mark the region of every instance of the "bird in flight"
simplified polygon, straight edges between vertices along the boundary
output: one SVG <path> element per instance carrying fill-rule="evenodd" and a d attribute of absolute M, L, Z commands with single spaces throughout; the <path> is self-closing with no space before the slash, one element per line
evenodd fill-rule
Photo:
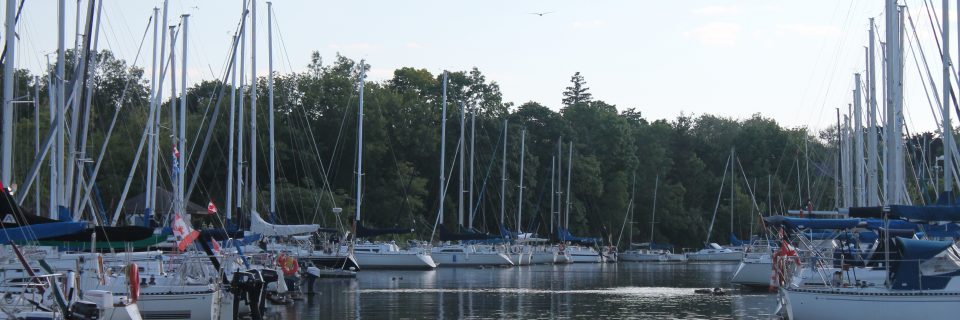
<path fill-rule="evenodd" d="M 532 15 L 537 15 L 541 17 L 548 14 L 553 13 L 552 11 L 550 12 L 534 12 L 528 13 Z"/>

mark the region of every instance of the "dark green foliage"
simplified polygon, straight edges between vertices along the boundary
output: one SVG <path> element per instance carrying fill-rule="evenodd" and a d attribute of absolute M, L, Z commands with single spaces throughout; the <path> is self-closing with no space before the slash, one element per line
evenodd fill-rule
<path fill-rule="evenodd" d="M 820 209 L 832 208 L 833 141 L 799 129 L 788 129 L 758 114 L 742 121 L 711 115 L 681 115 L 671 120 L 645 119 L 639 108 L 621 108 L 591 97 L 583 77 L 577 72 L 564 92 L 562 111 L 531 101 L 517 107 L 503 101 L 499 85 L 475 69 L 449 73 L 446 170 L 451 170 L 442 224 L 456 226 L 456 186 L 460 101 L 476 113 L 475 191 L 476 227 L 497 234 L 499 224 L 516 231 L 520 130 L 527 128 L 523 229 L 546 235 L 550 218 L 550 159 L 557 151 L 557 139 L 562 137 L 563 176 L 566 181 L 567 143 L 573 143 L 570 226 L 575 235 L 597 236 L 605 226 L 617 239 L 630 201 L 631 177 L 636 174 L 634 239 L 623 239 L 623 243 L 648 241 L 654 177 L 660 175 L 655 240 L 688 247 L 699 246 L 706 238 L 706 232 L 720 193 L 720 205 L 712 239 L 725 243 L 733 220 L 735 233 L 743 239 L 756 230 L 756 206 L 765 215 L 799 207 L 798 186 L 806 193 L 806 173 L 798 185 L 796 164 L 809 161 L 825 170 L 810 170 L 813 203 Z M 329 227 L 346 227 L 353 218 L 358 90 L 361 64 L 339 55 L 326 66 L 314 52 L 312 63 L 301 73 L 275 75 L 277 190 L 278 217 L 285 223 L 319 223 Z M 386 81 L 365 84 L 363 219 L 367 227 L 416 227 L 413 237 L 428 238 L 438 213 L 440 130 L 442 76 L 423 69 L 400 68 Z M 105 210 L 111 213 L 118 203 L 147 117 L 149 83 L 142 70 L 130 67 L 108 52 L 99 53 L 87 156 L 96 158 L 125 86 L 118 127 L 108 147 L 97 183 Z M 191 200 L 202 205 L 210 198 L 224 211 L 227 158 L 230 149 L 228 136 L 229 88 L 219 80 L 200 82 L 188 90 L 188 145 L 180 148 L 189 154 L 188 174 L 194 175 L 200 146 L 221 89 L 225 90 L 211 145 Z M 268 211 L 268 106 L 266 78 L 258 81 L 258 171 L 260 212 Z M 33 107 L 17 107 L 16 176 L 22 178 L 33 161 Z M 169 100 L 162 105 L 160 144 L 160 185 L 168 189 L 170 184 Z M 738 154 L 734 215 L 730 217 L 729 173 L 722 194 L 720 187 L 728 155 L 734 146 Z M 500 194 L 503 119 L 508 119 L 506 195 Z M 40 135 L 46 135 L 49 125 L 46 76 L 41 77 Z M 144 191 L 145 153 L 135 174 L 129 198 Z M 237 112 L 245 112 L 243 146 L 249 163 L 249 91 L 244 89 L 246 105 Z M 33 79 L 24 71 L 18 73 L 17 95 L 32 95 Z M 40 176 L 42 205 L 46 203 L 49 173 L 45 167 Z M 506 197 L 506 221 L 500 221 L 500 199 Z M 767 201 L 768 175 L 772 177 L 772 205 Z M 332 207 L 345 208 L 339 218 L 332 215 Z M 749 181 L 757 202 L 755 206 L 745 181 Z M 32 209 L 35 197 L 29 196 L 25 204 Z"/>

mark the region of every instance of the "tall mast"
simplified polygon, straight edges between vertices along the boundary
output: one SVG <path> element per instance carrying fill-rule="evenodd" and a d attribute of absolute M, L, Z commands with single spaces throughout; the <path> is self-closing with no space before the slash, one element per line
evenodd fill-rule
<path fill-rule="evenodd" d="M 563 181 L 563 167 L 562 156 L 563 152 L 562 147 L 563 142 L 562 136 L 558 136 L 556 155 L 557 153 L 557 176 L 556 181 L 557 187 L 556 191 L 557 195 L 556 203 L 557 201 L 557 210 L 555 214 L 557 215 L 557 228 L 562 226 L 565 228 L 564 224 L 564 220 L 562 214 L 564 212 L 562 202 L 563 204 L 563 195 L 564 193 L 562 189 Z M 555 232 L 558 230 L 555 229 L 550 232 Z"/>
<path fill-rule="evenodd" d="M 657 174 L 655 180 L 655 187 L 654 191 L 652 211 L 650 227 L 651 228 L 650 235 L 650 241 L 651 249 L 654 242 L 655 220 L 656 207 L 657 199 L 657 194 L 659 182 L 659 174 Z"/>
<path fill-rule="evenodd" d="M 358 120 L 357 135 L 357 163 L 356 181 L 355 212 L 354 235 L 356 232 L 356 227 L 360 222 L 360 213 L 362 194 L 362 177 L 363 173 L 362 168 L 363 140 L 363 112 L 364 92 L 365 64 L 364 60 L 361 60 L 360 65 L 359 92 Z"/>
<path fill-rule="evenodd" d="M 176 41 L 175 32 L 175 26 L 169 26 L 170 40 L 170 67 L 171 75 L 170 82 L 171 86 L 170 109 L 170 123 L 173 146 L 179 150 L 184 150 L 183 146 L 178 144 L 179 131 L 178 129 L 177 86 L 175 46 Z M 173 179 L 171 185 L 171 191 L 175 198 L 173 208 L 181 209 L 177 200 L 180 200 L 179 195 L 179 184 L 182 174 L 177 172 L 178 168 L 170 167 L 173 171 Z M 179 157 L 172 159 L 182 166 L 182 152 Z"/>
<path fill-rule="evenodd" d="M 464 180 L 465 150 L 465 106 L 463 100 L 460 103 L 460 134 L 458 146 L 459 146 L 459 172 L 458 203 L 458 223 L 461 228 L 464 224 Z"/>
<path fill-rule="evenodd" d="M 258 214 L 256 205 L 257 199 L 257 122 L 257 81 L 256 70 L 257 66 L 256 57 L 257 50 L 256 43 L 256 29 L 257 21 L 256 0 L 251 0 L 251 69 L 250 100 L 250 125 L 251 129 L 250 136 L 250 186 L 249 197 L 251 214 Z"/>
<path fill-rule="evenodd" d="M 185 199 L 185 186 L 187 163 L 186 159 L 189 159 L 188 152 L 191 150 L 187 146 L 186 126 L 187 126 L 186 118 L 187 104 L 187 86 L 188 30 L 189 14 L 185 14 L 181 16 L 182 22 L 182 44 L 181 83 L 182 88 L 179 105 L 180 109 L 179 115 L 180 119 L 179 132 L 179 145 L 181 146 L 180 165 L 181 173 L 178 178 L 177 192 L 181 207 L 181 212 L 185 213 L 187 199 Z"/>
<path fill-rule="evenodd" d="M 165 0 L 163 4 L 161 26 L 158 30 L 160 41 L 159 52 L 157 67 L 160 72 L 157 77 L 156 82 L 156 88 L 152 97 L 155 108 L 152 112 L 152 121 L 148 125 L 152 127 L 153 136 L 148 138 L 152 139 L 152 144 L 151 148 L 155 153 L 151 163 L 153 169 L 147 172 L 151 182 L 147 187 L 148 190 L 147 195 L 149 203 L 149 208 L 156 209 L 156 199 L 158 182 L 157 175 L 158 175 L 159 159 L 162 153 L 158 153 L 159 147 L 161 104 L 165 73 L 167 69 L 165 65 L 167 31 L 168 27 L 167 21 L 168 7 L 168 1 Z M 144 226 L 149 227 L 152 220 L 153 211 L 146 211 L 144 215 Z"/>
<path fill-rule="evenodd" d="M 854 150 L 852 158 L 854 171 L 855 196 L 854 198 L 856 206 L 865 206 L 864 183 L 864 171 L 863 154 L 864 150 L 862 128 L 862 108 L 861 75 L 857 72 L 854 76 L 855 87 L 853 92 L 854 98 L 854 113 L 853 117 L 854 133 Z"/>
<path fill-rule="evenodd" d="M 505 194 L 507 177 L 506 172 L 506 164 L 507 142 L 508 141 L 507 137 L 508 123 L 506 117 L 503 121 L 503 145 L 501 167 L 501 195 L 500 200 L 501 204 L 500 209 L 500 221 L 499 219 L 501 225 L 505 224 L 505 204 L 506 192 Z"/>
<path fill-rule="evenodd" d="M 51 163 L 50 206 L 49 217 L 54 219 L 58 217 L 59 206 L 63 205 L 63 197 L 62 188 L 64 184 L 64 154 L 65 150 L 64 143 L 64 131 L 65 125 L 63 119 L 65 115 L 65 83 L 64 78 L 65 70 L 65 19 L 66 13 L 65 0 L 58 0 L 58 30 L 57 47 L 56 78 L 48 82 L 56 87 L 56 93 L 55 98 L 56 102 L 55 111 L 51 113 L 51 118 L 57 118 L 61 119 L 57 127 L 51 129 L 56 130 L 55 137 L 56 142 Z M 58 122 L 51 120 L 51 125 Z"/>
<path fill-rule="evenodd" d="M 886 0 L 886 27 L 887 87 L 886 134 L 887 149 L 886 162 L 887 169 L 885 173 L 886 181 L 885 186 L 886 204 L 900 204 L 902 199 L 900 195 L 901 185 L 899 162 L 900 138 L 901 127 L 899 119 L 899 108 L 901 100 L 899 95 L 901 83 L 899 79 L 900 69 L 899 55 L 900 41 L 899 37 L 901 33 L 899 12 L 896 0 Z"/>
<path fill-rule="evenodd" d="M 554 154 L 551 158 L 551 167 L 550 171 L 551 177 L 550 182 L 551 186 L 550 193 L 550 227 L 548 233 L 553 234 L 554 225 L 555 209 L 555 200 L 556 196 L 555 192 L 556 182 L 555 170 L 556 166 L 556 157 Z"/>
<path fill-rule="evenodd" d="M 468 211 L 469 215 L 468 224 L 469 228 L 473 229 L 473 222 L 475 214 L 474 209 L 475 206 L 473 201 L 474 191 L 474 168 L 475 152 L 475 120 L 476 110 L 472 110 L 470 113 L 471 117 L 471 136 L 470 147 L 469 176 Z"/>
<path fill-rule="evenodd" d="M 944 192 L 947 197 L 948 203 L 953 204 L 952 192 L 953 188 L 953 154 L 952 150 L 954 145 L 952 131 L 952 124 L 950 118 L 949 98 L 952 92 L 951 84 L 949 44 L 949 0 L 943 0 L 942 3 L 942 32 L 943 50 L 942 59 L 943 81 L 942 126 L 944 150 Z"/>
<path fill-rule="evenodd" d="M 573 145 L 572 140 L 569 144 L 568 161 L 567 171 L 566 198 L 566 202 L 564 212 L 565 212 L 564 223 L 564 228 L 569 230 L 569 217 L 571 198 L 570 187 L 571 179 L 572 159 Z"/>
<path fill-rule="evenodd" d="M 235 145 L 235 132 L 236 106 L 236 68 L 234 67 L 229 69 L 231 78 L 230 89 L 231 93 L 230 98 L 229 120 L 228 129 L 228 153 L 225 202 L 226 212 L 226 220 L 228 225 L 231 223 L 233 215 L 233 194 L 234 190 L 233 181 Z M 231 42 L 235 47 L 231 54 L 231 62 L 235 67 L 237 55 L 236 45 L 238 40 L 238 35 L 234 35 Z"/>
<path fill-rule="evenodd" d="M 877 96 L 875 70 L 876 70 L 875 59 L 875 41 L 874 18 L 870 18 L 868 56 L 868 109 L 868 144 L 867 181 L 866 185 L 867 191 L 867 206 L 879 206 L 878 187 L 878 163 L 877 154 L 878 150 L 877 113 Z"/>
<path fill-rule="evenodd" d="M 442 222 L 444 210 L 445 198 L 445 152 L 446 122 L 447 98 L 447 88 L 448 74 L 445 70 L 442 77 L 442 95 L 441 134 L 440 141 L 441 147 L 440 156 L 439 185 L 439 208 L 438 219 Z"/>
<path fill-rule="evenodd" d="M 155 150 L 156 146 L 153 136 L 157 134 L 153 121 L 145 124 L 148 137 L 147 145 L 146 178 L 145 194 L 144 199 L 145 217 L 148 217 L 153 210 L 151 198 L 154 175 L 150 174 L 154 169 L 154 158 L 156 154 Z M 159 8 L 154 7 L 153 10 L 153 38 L 150 86 L 149 101 L 150 110 L 155 110 L 155 102 L 154 95 L 156 95 L 157 67 L 158 32 Z"/>
<path fill-rule="evenodd" d="M 242 217 L 242 211 L 244 195 L 243 169 L 244 151 L 244 146 L 246 142 L 244 138 L 245 125 L 244 114 L 245 98 L 244 87 L 246 83 L 245 65 L 246 57 L 246 35 L 247 7 L 248 1 L 243 1 L 241 26 L 239 34 L 240 40 L 239 44 L 240 58 L 237 62 L 239 66 L 239 80 L 238 93 L 237 116 L 236 169 L 235 190 L 236 196 L 235 205 L 238 210 L 238 215 Z"/>
<path fill-rule="evenodd" d="M 522 219 L 523 197 L 523 192 L 524 186 L 523 182 L 524 178 L 524 170 L 525 148 L 525 134 L 526 130 L 524 127 L 521 131 L 520 163 L 518 195 L 517 222 L 518 238 L 522 231 Z"/>
<path fill-rule="evenodd" d="M 734 172 L 735 168 L 736 158 L 735 153 L 735 146 L 731 150 L 731 163 L 730 172 L 731 176 L 730 203 L 730 234 L 733 234 L 734 230 L 734 200 L 736 183 L 735 182 L 736 180 Z"/>
<path fill-rule="evenodd" d="M 269 164 L 270 186 L 270 216 L 276 223 L 275 167 L 276 149 L 275 151 L 274 110 L 274 86 L 273 63 L 272 19 L 272 2 L 267 1 L 268 17 L 268 98 L 269 111 L 268 115 L 269 129 Z M 360 104 L 362 110 L 363 84 L 363 63 L 361 60 L 361 90 L 360 95 L 361 99 Z M 358 168 L 358 177 L 359 175 L 359 166 Z M 358 208 L 358 215 L 359 213 L 359 205 Z"/>
<path fill-rule="evenodd" d="M 16 34 L 15 36 L 16 14 L 16 0 L 6 0 L 5 36 L 6 44 L 6 53 L 4 59 L 3 103 L 2 144 L 2 182 L 4 186 L 10 186 L 12 181 L 13 125 L 13 91 L 14 77 Z"/>

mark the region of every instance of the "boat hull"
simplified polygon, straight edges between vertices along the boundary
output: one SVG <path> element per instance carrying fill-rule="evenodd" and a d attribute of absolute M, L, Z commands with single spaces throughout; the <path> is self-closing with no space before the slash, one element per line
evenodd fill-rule
<path fill-rule="evenodd" d="M 554 264 L 558 255 L 552 252 L 533 252 L 531 259 L 531 264 Z"/>
<path fill-rule="evenodd" d="M 771 284 L 771 279 L 773 272 L 773 264 L 769 261 L 741 261 L 730 282 L 737 285 L 753 287 L 769 287 Z"/>
<path fill-rule="evenodd" d="M 475 253 L 453 253 L 433 252 L 432 256 L 437 265 L 442 267 L 455 266 L 482 266 L 486 265 L 491 266 L 509 266 L 514 265 L 511 259 L 502 253 L 489 252 Z"/>
<path fill-rule="evenodd" d="M 432 269 L 438 266 L 431 256 L 427 254 L 409 253 L 385 253 L 381 254 L 373 253 L 355 253 L 354 256 L 358 264 L 365 269 Z"/>
<path fill-rule="evenodd" d="M 619 254 L 619 260 L 627 262 L 663 262 L 667 261 L 667 257 L 665 255 L 661 254 L 635 253 L 637 252 L 624 252 Z"/>
<path fill-rule="evenodd" d="M 789 318 L 798 320 L 813 319 L 955 319 L 960 308 L 960 292 L 926 291 L 928 292 L 908 291 L 899 292 L 882 289 L 869 289 L 785 289 L 781 290 L 785 300 L 785 305 Z"/>
<path fill-rule="evenodd" d="M 733 251 L 735 252 L 709 253 L 690 253 L 686 255 L 688 261 L 695 262 L 738 262 L 742 260 L 744 256 L 744 252 Z"/>

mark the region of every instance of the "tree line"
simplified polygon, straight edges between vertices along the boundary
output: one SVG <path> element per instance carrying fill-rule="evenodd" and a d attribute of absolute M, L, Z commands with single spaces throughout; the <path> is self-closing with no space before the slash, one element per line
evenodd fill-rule
<path fill-rule="evenodd" d="M 500 86 L 477 69 L 448 72 L 446 159 L 447 187 L 445 201 L 439 204 L 440 128 L 443 84 L 441 75 L 422 69 L 406 67 L 395 70 L 391 79 L 366 82 L 364 89 L 364 139 L 362 221 L 367 227 L 410 227 L 416 230 L 411 237 L 428 239 L 442 204 L 445 214 L 438 223 L 451 229 L 457 226 L 458 153 L 471 154 L 471 132 L 475 132 L 473 202 L 464 206 L 475 210 L 473 225 L 482 232 L 499 233 L 499 224 L 515 232 L 518 207 L 523 206 L 523 230 L 548 235 L 551 216 L 551 167 L 561 139 L 562 182 L 556 181 L 565 197 L 568 143 L 573 143 L 569 211 L 571 232 L 583 236 L 606 236 L 625 245 L 650 239 L 654 183 L 658 179 L 654 241 L 689 247 L 701 246 L 716 212 L 711 241 L 725 243 L 731 233 L 742 239 L 760 230 L 758 217 L 800 208 L 809 198 L 817 210 L 834 207 L 835 128 L 813 133 L 801 127 L 785 127 L 759 113 L 743 120 L 708 114 L 695 115 L 679 112 L 675 119 L 647 119 L 639 108 L 614 106 L 591 94 L 584 75 L 574 73 L 568 88 L 557 88 L 559 105 L 530 101 L 517 105 L 503 100 Z M 329 227 L 347 227 L 354 214 L 358 82 L 362 69 L 371 67 L 339 55 L 326 64 L 315 51 L 305 71 L 275 75 L 275 101 L 277 216 L 281 223 L 317 223 Z M 97 53 L 87 154 L 96 157 L 114 114 L 119 118 L 96 183 L 98 207 L 110 213 L 123 199 L 119 198 L 135 155 L 149 108 L 149 75 L 106 51 Z M 222 79 L 201 81 L 188 89 L 187 144 L 179 149 L 187 155 L 187 176 L 194 174 L 206 129 L 214 132 L 191 202 L 202 204 L 212 201 L 225 212 L 226 172 L 229 150 L 229 129 L 230 85 Z M 33 96 L 35 86 L 39 86 L 38 107 L 18 106 L 15 115 L 15 176 L 22 179 L 34 160 L 35 115 L 39 116 L 40 138 L 49 130 L 49 68 L 35 78 L 26 70 L 17 70 L 16 96 Z M 268 106 L 266 77 L 258 78 L 257 147 L 258 211 L 268 216 Z M 170 130 L 165 124 L 160 133 L 160 186 L 170 189 Z M 39 198 L 41 211 L 46 210 L 50 169 L 43 165 L 39 177 L 40 193 L 32 192 L 23 205 L 29 210 Z M 245 176 L 249 177 L 249 87 L 243 87 L 245 122 L 234 124 L 244 127 Z M 525 129 L 524 198 L 519 200 L 520 131 Z M 144 191 L 145 159 L 140 160 L 128 198 Z M 503 142 L 506 141 L 506 193 L 500 194 Z M 161 105 L 161 124 L 170 123 L 169 100 Z M 465 121 L 467 143 L 459 146 L 461 112 Z M 220 113 L 214 127 L 209 126 L 214 109 L 219 105 Z M 506 219 L 500 222 L 501 198 L 506 204 Z M 210 217 L 199 217 L 198 223 L 210 223 Z M 507 137 L 501 137 L 506 120 Z"/>

